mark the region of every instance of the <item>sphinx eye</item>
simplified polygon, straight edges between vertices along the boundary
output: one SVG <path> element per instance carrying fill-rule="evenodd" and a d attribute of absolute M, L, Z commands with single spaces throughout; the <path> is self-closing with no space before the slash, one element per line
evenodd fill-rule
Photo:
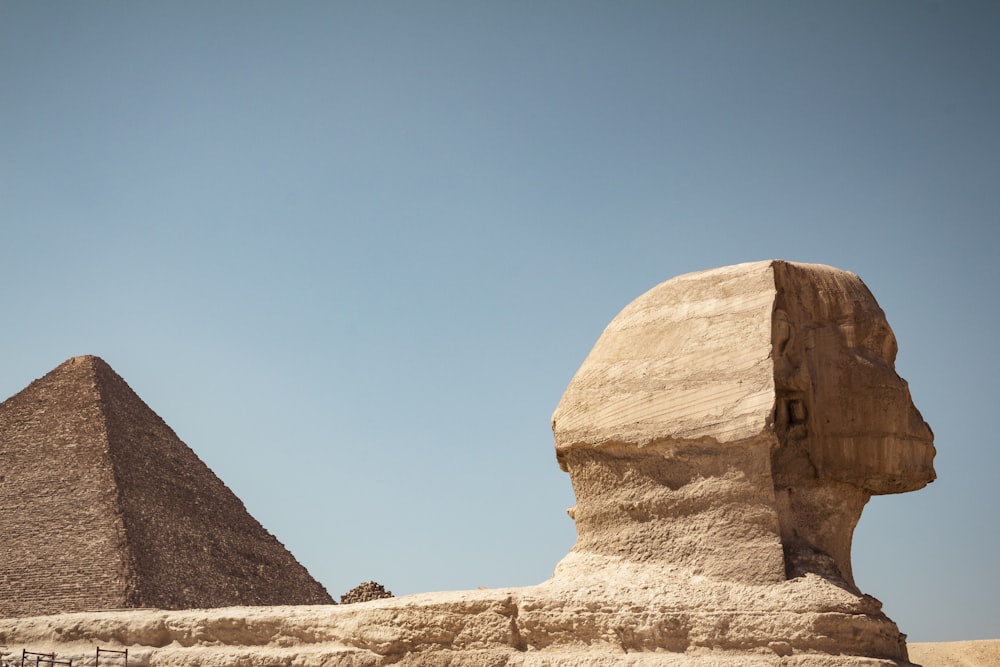
<path fill-rule="evenodd" d="M 791 326 L 784 312 L 780 310 L 775 313 L 773 334 L 774 340 L 774 347 L 776 348 L 778 357 L 783 357 L 786 353 L 792 337 Z"/>

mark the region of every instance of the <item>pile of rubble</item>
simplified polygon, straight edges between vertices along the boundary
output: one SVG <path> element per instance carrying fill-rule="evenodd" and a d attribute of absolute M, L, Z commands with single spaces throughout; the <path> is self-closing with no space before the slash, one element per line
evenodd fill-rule
<path fill-rule="evenodd" d="M 385 598 L 390 598 L 394 597 L 392 593 L 388 591 L 380 584 L 374 581 L 369 581 L 363 583 L 341 596 L 340 601 L 341 604 L 349 604 Z"/>

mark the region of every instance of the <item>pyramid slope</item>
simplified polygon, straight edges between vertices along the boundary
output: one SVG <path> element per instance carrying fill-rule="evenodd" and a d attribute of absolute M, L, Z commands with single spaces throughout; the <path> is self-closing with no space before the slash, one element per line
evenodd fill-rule
<path fill-rule="evenodd" d="M 57 503 L 89 508 L 90 515 L 53 522 L 51 510 L 37 494 L 28 494 L 16 507 L 0 500 L 0 520 L 27 535 L 38 525 L 47 525 L 47 532 L 56 542 L 105 544 L 104 551 L 91 552 L 84 549 L 51 553 L 32 565 L 39 578 L 64 566 L 80 571 L 60 575 L 61 587 L 42 581 L 44 605 L 11 604 L 0 613 L 17 615 L 112 607 L 154 607 L 173 609 L 238 605 L 327 604 L 333 600 L 272 534 L 251 517 L 241 502 L 154 411 L 148 407 L 112 369 L 98 357 L 78 357 L 68 361 L 0 406 L 0 445 L 5 469 L 16 460 L 59 470 L 50 474 L 77 491 L 68 498 L 60 486 L 45 496 Z M 13 593 L 7 559 L 0 575 L 0 599 Z M 75 597 L 65 595 L 66 585 L 89 590 Z M 107 588 L 107 594 L 95 595 L 92 590 Z M 19 481 L 21 493 L 28 491 L 25 481 Z M 20 548 L 28 547 L 27 539 L 20 539 Z M 14 551 L 19 545 L 0 548 Z"/>
<path fill-rule="evenodd" d="M 69 610 L 124 606 L 126 585 L 131 578 L 120 511 L 117 507 L 117 492 L 107 452 L 107 435 L 99 395 L 92 373 L 85 364 L 69 361 L 0 405 L 0 603 L 0 616 L 31 615 Z"/>

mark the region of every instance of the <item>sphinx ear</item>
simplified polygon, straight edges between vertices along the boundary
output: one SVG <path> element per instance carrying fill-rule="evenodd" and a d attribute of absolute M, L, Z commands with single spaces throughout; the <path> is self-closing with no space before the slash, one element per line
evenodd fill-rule
<path fill-rule="evenodd" d="M 772 336 L 773 354 L 777 357 L 785 358 L 789 352 L 789 348 L 793 338 L 793 329 L 785 312 L 780 309 L 776 309 L 773 315 Z"/>

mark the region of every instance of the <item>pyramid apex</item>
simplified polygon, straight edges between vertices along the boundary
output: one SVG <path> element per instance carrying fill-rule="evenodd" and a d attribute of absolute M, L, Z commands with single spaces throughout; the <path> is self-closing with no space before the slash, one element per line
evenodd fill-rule
<path fill-rule="evenodd" d="M 76 373 L 81 372 L 85 374 L 92 373 L 100 375 L 99 371 L 104 370 L 111 371 L 112 377 L 120 377 L 111 365 L 107 363 L 104 359 L 96 355 L 86 354 L 71 357 L 54 368 L 47 375 L 55 377 L 59 377 L 68 372 Z"/>
<path fill-rule="evenodd" d="M 82 365 L 99 363 L 107 365 L 107 363 L 97 355 L 82 355 L 74 356 L 65 361 L 64 364 L 77 365 Z"/>

